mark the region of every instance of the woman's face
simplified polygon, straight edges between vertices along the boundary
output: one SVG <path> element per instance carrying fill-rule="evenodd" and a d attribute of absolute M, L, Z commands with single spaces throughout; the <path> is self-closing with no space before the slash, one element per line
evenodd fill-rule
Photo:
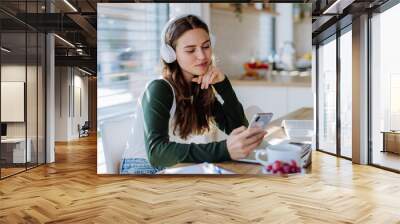
<path fill-rule="evenodd" d="M 200 76 L 206 73 L 211 62 L 211 57 L 212 53 L 210 40 L 209 35 L 203 28 L 197 28 L 186 31 L 177 41 L 176 48 L 176 53 L 177 61 L 183 72 L 189 73 L 196 76 Z"/>

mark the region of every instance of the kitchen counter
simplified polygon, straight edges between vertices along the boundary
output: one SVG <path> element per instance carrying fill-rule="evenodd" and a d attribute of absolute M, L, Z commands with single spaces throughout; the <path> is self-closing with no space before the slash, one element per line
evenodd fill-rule
<path fill-rule="evenodd" d="M 241 79 L 241 78 L 237 76 L 229 77 L 230 82 L 231 81 L 232 85 L 237 85 L 264 86 L 285 87 L 310 87 L 311 89 L 311 76 L 294 76 L 284 75 L 286 76 L 280 75 L 270 75 L 266 77 L 268 78 L 254 79 Z"/>

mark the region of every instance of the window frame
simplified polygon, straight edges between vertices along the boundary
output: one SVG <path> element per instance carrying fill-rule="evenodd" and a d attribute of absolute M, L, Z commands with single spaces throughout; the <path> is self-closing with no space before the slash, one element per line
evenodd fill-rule
<path fill-rule="evenodd" d="M 376 14 L 381 14 L 399 4 L 400 4 L 400 0 L 389 0 L 384 3 L 376 8 L 367 12 L 368 14 L 368 29 L 367 33 L 368 45 L 368 67 L 367 71 L 368 75 L 368 88 L 367 86 L 368 94 L 368 110 L 367 114 L 368 118 L 368 165 L 385 170 L 397 173 L 400 173 L 400 170 L 377 164 L 373 162 L 373 141 L 372 118 L 372 93 L 373 95 L 372 80 L 373 73 L 372 62 L 373 64 L 372 57 L 373 52 L 372 49 L 372 43 L 373 39 L 372 30 L 372 20 Z"/>
<path fill-rule="evenodd" d="M 315 42 L 316 68 L 316 132 L 316 151 L 322 152 L 331 155 L 348 160 L 352 161 L 352 158 L 342 155 L 341 150 L 341 119 L 340 114 L 341 110 L 340 106 L 341 102 L 340 92 L 341 94 L 340 84 L 341 78 L 340 55 L 340 41 L 341 36 L 347 33 L 352 31 L 352 27 L 351 16 L 346 16 L 340 20 L 335 24 L 328 28 L 326 33 L 323 33 L 322 37 L 317 37 Z M 319 79 L 319 72 L 320 64 L 319 51 L 321 46 L 332 41 L 336 41 L 336 59 L 335 63 L 336 65 L 336 152 L 334 153 L 328 151 L 320 148 L 319 123 L 320 119 L 319 114 L 320 110 L 319 97 L 320 92 Z M 336 31 L 332 33 L 332 29 L 336 29 Z M 341 23 L 341 25 L 337 24 L 337 23 Z"/>

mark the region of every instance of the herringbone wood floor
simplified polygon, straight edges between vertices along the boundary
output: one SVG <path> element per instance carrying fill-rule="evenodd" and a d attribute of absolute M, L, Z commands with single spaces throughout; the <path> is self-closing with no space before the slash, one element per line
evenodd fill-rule
<path fill-rule="evenodd" d="M 7 179 L 0 181 L 0 223 L 173 223 L 374 223 L 400 223 L 400 175 L 375 168 L 366 166 L 352 165 L 350 161 L 336 158 L 316 151 L 313 155 L 312 173 L 300 176 L 284 177 L 267 176 L 263 177 L 244 176 L 240 177 L 149 177 L 97 176 L 96 171 L 96 141 L 95 136 L 66 144 L 56 144 L 56 163 L 40 167 Z"/>

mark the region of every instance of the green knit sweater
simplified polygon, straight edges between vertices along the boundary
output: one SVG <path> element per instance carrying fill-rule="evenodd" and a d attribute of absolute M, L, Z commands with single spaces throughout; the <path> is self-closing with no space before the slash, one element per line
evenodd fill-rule
<path fill-rule="evenodd" d="M 189 163 L 212 162 L 219 162 L 231 160 L 226 144 L 226 140 L 204 144 L 183 144 L 170 141 L 168 132 L 169 126 L 170 112 L 173 102 L 173 93 L 170 85 L 164 80 L 159 79 L 151 82 L 144 94 L 142 101 L 142 107 L 144 116 L 145 144 L 150 164 L 154 167 L 161 168 L 172 166 L 178 163 L 191 162 Z M 238 100 L 227 77 L 223 81 L 213 85 L 215 89 L 222 98 L 224 102 L 222 105 L 217 99 L 215 101 L 212 112 L 218 128 L 228 134 L 233 130 L 243 125 L 247 127 L 248 123 L 241 104 Z"/>

